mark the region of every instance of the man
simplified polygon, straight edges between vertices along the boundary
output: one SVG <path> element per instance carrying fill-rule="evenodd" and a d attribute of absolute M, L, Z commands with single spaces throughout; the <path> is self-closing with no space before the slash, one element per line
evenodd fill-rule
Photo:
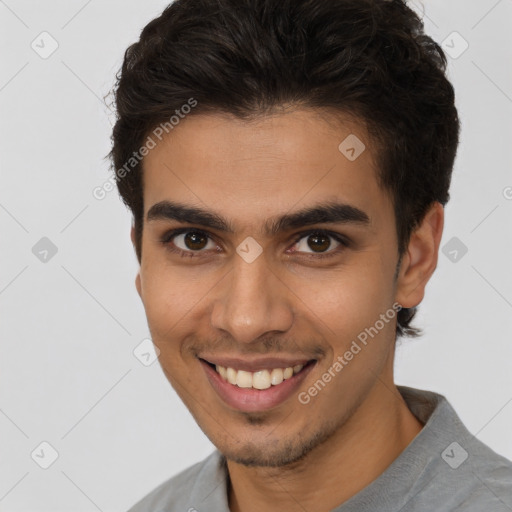
<path fill-rule="evenodd" d="M 136 283 L 165 375 L 217 450 L 212 455 L 159 486 L 130 510 L 134 512 L 373 511 L 512 511 L 512 464 L 471 435 L 443 395 L 393 384 L 393 363 L 396 337 L 419 335 L 411 322 L 436 266 L 451 175 L 460 132 L 453 90 L 445 75 L 446 59 L 440 47 L 424 34 L 420 18 L 400 0 L 178 0 L 144 28 L 139 41 L 127 50 L 116 88 L 117 119 L 111 152 L 120 194 L 133 213 L 132 239 L 140 265 Z"/>

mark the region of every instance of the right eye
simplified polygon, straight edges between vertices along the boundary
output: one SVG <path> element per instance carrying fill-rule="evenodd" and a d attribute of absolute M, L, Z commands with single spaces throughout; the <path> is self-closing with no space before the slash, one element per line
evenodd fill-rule
<path fill-rule="evenodd" d="M 201 230 L 186 228 L 180 228 L 168 232 L 164 235 L 161 241 L 163 245 L 171 251 L 179 254 L 182 256 L 196 257 L 196 253 L 206 252 L 202 249 L 214 249 L 216 246 L 209 234 Z M 209 248 L 208 246 L 209 241 L 213 245 Z"/>

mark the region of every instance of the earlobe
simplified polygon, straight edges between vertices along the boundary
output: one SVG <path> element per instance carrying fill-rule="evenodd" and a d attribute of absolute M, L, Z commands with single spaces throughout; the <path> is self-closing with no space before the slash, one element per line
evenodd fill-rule
<path fill-rule="evenodd" d="M 403 256 L 397 281 L 396 301 L 400 303 L 404 308 L 411 308 L 417 306 L 423 299 L 426 285 L 437 267 L 438 253 L 444 225 L 444 208 L 439 202 L 435 202 L 426 213 L 421 223 L 411 235 L 407 250 Z"/>

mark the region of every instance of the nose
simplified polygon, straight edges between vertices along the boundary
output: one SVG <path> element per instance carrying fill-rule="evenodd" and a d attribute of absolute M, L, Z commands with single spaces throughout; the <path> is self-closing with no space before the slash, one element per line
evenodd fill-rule
<path fill-rule="evenodd" d="M 249 344 L 265 334 L 286 332 L 291 328 L 293 321 L 292 294 L 283 282 L 269 266 L 263 254 L 250 264 L 237 255 L 234 260 L 232 270 L 220 284 L 211 315 L 212 327 L 225 331 L 240 343 Z"/>

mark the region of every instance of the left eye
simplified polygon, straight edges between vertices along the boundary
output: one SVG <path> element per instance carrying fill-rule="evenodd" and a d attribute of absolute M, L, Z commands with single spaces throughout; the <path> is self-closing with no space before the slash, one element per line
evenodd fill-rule
<path fill-rule="evenodd" d="M 333 234 L 330 234 L 320 231 L 304 234 L 296 242 L 297 249 L 296 249 L 291 252 L 308 252 L 307 249 L 311 249 L 310 254 L 324 254 L 328 249 L 332 249 L 332 244 L 331 239 L 334 239 L 336 246 L 335 244 L 334 250 L 341 245 L 346 245 L 341 238 L 338 237 Z M 328 252 L 334 252 L 333 250 Z"/>

